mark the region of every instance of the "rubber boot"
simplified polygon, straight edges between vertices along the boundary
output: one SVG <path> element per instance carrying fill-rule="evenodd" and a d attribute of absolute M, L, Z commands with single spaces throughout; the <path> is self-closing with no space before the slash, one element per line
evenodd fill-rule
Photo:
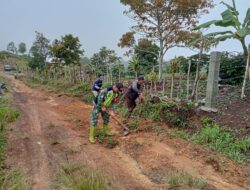
<path fill-rule="evenodd" d="M 111 132 L 110 131 L 109 125 L 107 124 L 105 124 L 103 125 L 104 133 L 106 136 L 112 136 Z"/>
<path fill-rule="evenodd" d="M 94 126 L 93 126 L 90 127 L 89 140 L 91 144 L 94 144 L 95 142 L 94 136 L 95 128 Z"/>

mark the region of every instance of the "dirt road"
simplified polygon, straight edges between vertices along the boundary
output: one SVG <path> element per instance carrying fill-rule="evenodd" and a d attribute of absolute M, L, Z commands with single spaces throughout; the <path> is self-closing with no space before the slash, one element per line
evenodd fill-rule
<path fill-rule="evenodd" d="M 20 167 L 24 171 L 25 175 L 29 180 L 33 190 L 45 190 L 54 189 L 53 185 L 55 177 L 60 165 L 69 162 L 83 163 L 94 170 L 98 170 L 110 183 L 110 189 L 116 189 L 117 185 L 123 189 L 140 190 L 167 189 L 166 181 L 171 169 L 183 170 L 197 177 L 203 177 L 211 186 L 206 189 L 234 190 L 249 189 L 250 185 L 249 174 L 249 166 L 241 167 L 226 159 L 222 161 L 218 160 L 219 155 L 209 150 L 177 138 L 172 138 L 165 135 L 158 136 L 152 131 L 141 131 L 138 133 L 133 133 L 125 137 L 119 135 L 117 126 L 115 122 L 111 120 L 111 125 L 112 129 L 116 134 L 119 144 L 113 149 L 108 149 L 99 144 L 91 145 L 88 142 L 89 116 L 92 107 L 75 98 L 63 96 L 40 89 L 31 89 L 18 80 L 11 79 L 13 89 L 14 105 L 21 111 L 21 116 L 11 127 L 9 134 L 9 142 L 7 154 L 8 165 Z M 152 123 L 145 123 L 144 126 Z"/>

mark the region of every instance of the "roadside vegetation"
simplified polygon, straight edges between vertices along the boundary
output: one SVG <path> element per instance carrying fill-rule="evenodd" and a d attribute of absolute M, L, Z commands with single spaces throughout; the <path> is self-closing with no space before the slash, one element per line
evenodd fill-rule
<path fill-rule="evenodd" d="M 1 189 L 6 190 L 27 190 L 28 188 L 27 184 L 23 177 L 21 173 L 18 169 L 14 169 L 6 168 L 5 159 L 5 153 L 7 142 L 7 135 L 8 125 L 12 122 L 13 122 L 19 117 L 20 113 L 16 110 L 12 108 L 11 103 L 11 97 L 9 93 L 5 93 L 4 96 L 2 93 L 0 96 L 0 185 Z M 6 82 L 3 77 L 0 77 L 0 81 L 4 81 Z"/>
<path fill-rule="evenodd" d="M 57 176 L 56 188 L 60 190 L 105 190 L 109 189 L 107 184 L 101 176 L 100 174 L 96 173 L 95 173 L 85 166 L 78 164 L 67 164 L 63 166 L 62 166 Z"/>
<path fill-rule="evenodd" d="M 169 189 L 180 189 L 184 188 L 189 189 L 196 189 L 200 190 L 205 189 L 206 185 L 207 185 L 205 179 L 195 178 L 191 175 L 187 173 L 186 172 L 173 170 L 169 176 L 168 177 L 167 182 L 168 180 L 168 185 Z"/>

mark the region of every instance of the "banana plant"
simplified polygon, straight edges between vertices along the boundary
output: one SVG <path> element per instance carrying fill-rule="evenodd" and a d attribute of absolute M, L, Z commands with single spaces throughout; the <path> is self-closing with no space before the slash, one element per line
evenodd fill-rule
<path fill-rule="evenodd" d="M 140 64 L 139 66 L 140 63 L 138 58 L 136 58 L 138 57 L 134 55 L 130 61 L 129 60 L 129 64 L 133 67 L 132 68 L 135 73 L 135 76 L 137 79 L 138 75 L 139 68 Z"/>
<path fill-rule="evenodd" d="M 244 21 L 241 23 L 239 19 L 239 13 L 236 8 L 235 1 L 236 0 L 232 0 L 232 2 L 233 6 L 230 5 L 224 2 L 220 2 L 228 8 L 223 12 L 221 14 L 222 19 L 220 20 L 213 20 L 202 24 L 194 28 L 193 30 L 199 30 L 203 28 L 207 28 L 213 25 L 226 28 L 230 27 L 230 29 L 233 28 L 233 30 L 229 30 L 218 32 L 213 32 L 206 35 L 206 37 L 212 37 L 215 41 L 219 42 L 224 41 L 228 39 L 234 39 L 238 40 L 241 44 L 243 49 L 243 53 L 246 61 L 248 56 L 249 56 L 245 40 L 248 35 L 250 35 L 250 8 L 248 8 Z M 246 73 L 244 79 L 241 98 L 245 97 L 244 91 L 246 82 L 249 70 L 249 64 L 246 64 Z"/>

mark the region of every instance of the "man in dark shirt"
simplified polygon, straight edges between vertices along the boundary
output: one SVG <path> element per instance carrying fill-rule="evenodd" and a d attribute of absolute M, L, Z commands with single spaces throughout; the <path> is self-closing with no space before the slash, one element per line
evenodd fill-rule
<path fill-rule="evenodd" d="M 94 83 L 92 87 L 92 91 L 95 97 L 97 97 L 100 92 L 102 88 L 103 83 L 102 85 L 102 83 L 103 79 L 101 75 Z"/>
<path fill-rule="evenodd" d="M 129 87 L 125 95 L 125 100 L 126 106 L 128 110 L 127 114 L 126 115 L 127 118 L 131 118 L 130 117 L 133 111 L 136 106 L 136 99 L 138 98 L 142 98 L 142 92 L 144 81 L 144 77 L 140 75 L 136 81 L 133 81 L 132 85 Z"/>

